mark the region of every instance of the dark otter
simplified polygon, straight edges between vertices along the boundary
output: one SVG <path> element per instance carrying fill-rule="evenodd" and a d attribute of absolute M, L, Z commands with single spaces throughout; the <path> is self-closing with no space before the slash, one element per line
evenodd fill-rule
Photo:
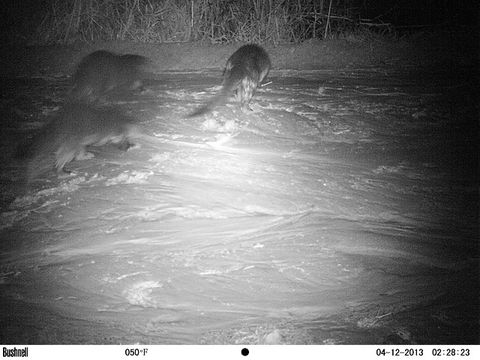
<path fill-rule="evenodd" d="M 27 160 L 27 184 L 51 168 L 53 161 L 58 175 L 67 172 L 63 167 L 74 159 L 78 160 L 92 158 L 92 154 L 86 151 L 86 146 L 101 146 L 109 143 L 118 144 L 119 148 L 126 150 L 133 144 L 129 141 L 139 133 L 134 119 L 112 108 L 97 108 L 90 105 L 79 103 L 69 103 L 63 108 L 31 139 L 18 148 L 16 157 Z"/>
<path fill-rule="evenodd" d="M 83 58 L 77 67 L 77 69 L 73 76 L 73 87 L 69 95 L 69 100 L 73 102 L 79 102 L 94 103 L 109 92 L 117 90 L 134 90 L 139 88 L 143 85 L 142 78 L 147 65 L 150 65 L 150 60 L 143 56 L 132 54 L 118 55 L 104 50 L 100 50 L 92 53 Z"/>
<path fill-rule="evenodd" d="M 249 44 L 241 47 L 231 55 L 227 62 L 223 75 L 224 78 L 220 92 L 206 104 L 190 114 L 190 117 L 199 116 L 204 114 L 212 110 L 226 100 L 234 90 L 236 94 L 237 99 L 240 103 L 242 110 L 249 109 L 249 103 L 257 88 L 266 77 L 271 67 L 271 63 L 267 52 L 260 46 L 253 44 Z"/>

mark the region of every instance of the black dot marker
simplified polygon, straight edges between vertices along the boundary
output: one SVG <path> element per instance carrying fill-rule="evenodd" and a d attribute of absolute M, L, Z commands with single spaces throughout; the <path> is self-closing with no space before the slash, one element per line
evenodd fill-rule
<path fill-rule="evenodd" d="M 241 350 L 241 354 L 244 356 L 248 356 L 249 354 L 249 350 L 246 348 L 244 348 Z"/>

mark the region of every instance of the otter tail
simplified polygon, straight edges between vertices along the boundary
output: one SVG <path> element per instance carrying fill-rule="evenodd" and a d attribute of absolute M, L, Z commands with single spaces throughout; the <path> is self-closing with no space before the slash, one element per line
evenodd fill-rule
<path fill-rule="evenodd" d="M 220 92 L 211 99 L 205 104 L 193 112 L 187 117 L 195 117 L 203 115 L 213 110 L 216 106 L 220 105 L 225 102 L 226 102 L 231 93 L 238 87 L 242 80 L 245 75 L 242 71 L 236 71 L 241 69 L 232 68 L 226 67 L 224 74 L 224 80 Z"/>
<path fill-rule="evenodd" d="M 36 131 L 33 135 L 23 138 L 17 146 L 13 155 L 14 159 L 22 161 L 26 161 L 32 159 L 36 154 L 40 148 L 46 148 L 49 150 L 54 148 L 54 142 L 50 141 L 50 135 L 52 131 L 53 125 L 53 121 L 50 121 L 40 129 Z M 48 138 L 49 140 L 43 140 Z"/>
<path fill-rule="evenodd" d="M 26 184 L 28 185 L 39 178 L 46 173 L 50 171 L 54 168 L 56 157 L 56 152 L 61 144 L 65 141 L 66 134 L 59 134 L 51 133 L 53 124 L 47 124 L 32 140 L 24 159 L 24 163 L 26 171 Z"/>

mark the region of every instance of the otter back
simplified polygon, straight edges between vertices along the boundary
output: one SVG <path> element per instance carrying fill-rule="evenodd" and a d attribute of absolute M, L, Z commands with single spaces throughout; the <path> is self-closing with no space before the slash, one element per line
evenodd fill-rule
<path fill-rule="evenodd" d="M 133 90 L 142 86 L 142 80 L 144 68 L 150 63 L 148 59 L 142 56 L 133 54 L 118 55 L 101 49 L 90 54 L 81 60 L 73 77 L 73 87 L 69 95 L 69 99 L 73 101 L 89 103 L 93 103 L 97 101 L 106 94 L 115 90 Z"/>

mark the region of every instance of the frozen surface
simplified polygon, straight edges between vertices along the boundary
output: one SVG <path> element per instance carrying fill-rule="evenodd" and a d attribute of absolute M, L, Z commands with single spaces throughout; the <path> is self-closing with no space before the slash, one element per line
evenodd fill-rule
<path fill-rule="evenodd" d="M 68 83 L 63 79 L 5 79 L 2 109 L 5 135 L 2 178 L 3 205 L 0 217 L 2 343 L 299 344 L 428 343 L 478 343 L 478 198 L 476 116 L 470 105 L 475 100 L 469 76 L 369 70 L 341 72 L 273 72 L 252 101 L 252 114 L 242 113 L 233 100 L 204 117 L 186 120 L 185 116 L 219 89 L 220 73 L 160 73 L 149 81 L 145 92 L 111 101 L 137 118 L 150 138 L 124 153 L 109 147 L 94 150 L 95 158 L 71 163 L 72 176 L 60 179 L 52 172 L 7 204 L 22 173 L 8 155 L 17 134 L 39 127 L 47 114 L 60 105 Z"/>

